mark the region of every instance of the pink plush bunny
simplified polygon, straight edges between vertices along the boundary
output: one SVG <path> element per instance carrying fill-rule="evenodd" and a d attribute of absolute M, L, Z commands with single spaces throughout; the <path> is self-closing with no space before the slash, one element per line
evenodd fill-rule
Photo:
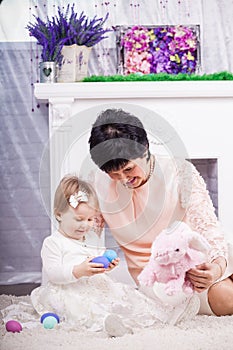
<path fill-rule="evenodd" d="M 210 247 L 206 239 L 198 233 L 191 230 L 189 226 L 183 222 L 176 221 L 172 226 L 164 230 L 157 236 L 152 245 L 151 256 L 148 263 L 138 277 L 140 284 L 146 286 L 153 286 L 155 282 L 165 283 L 165 293 L 168 295 L 173 295 L 178 292 L 192 293 L 193 289 L 192 285 L 186 278 L 186 272 L 197 265 L 206 261 L 207 261 L 207 253 Z"/>

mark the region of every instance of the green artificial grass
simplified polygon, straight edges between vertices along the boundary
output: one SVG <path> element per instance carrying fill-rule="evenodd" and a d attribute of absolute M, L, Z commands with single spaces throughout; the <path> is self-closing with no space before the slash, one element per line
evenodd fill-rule
<path fill-rule="evenodd" d="M 82 80 L 84 82 L 118 82 L 141 81 L 204 81 L 215 80 L 213 81 L 220 80 L 233 80 L 233 74 L 225 71 L 226 72 L 222 72 L 211 74 L 205 74 L 201 75 L 191 74 L 182 74 L 180 73 L 176 75 L 168 74 L 167 73 L 151 74 L 146 75 L 140 74 L 121 75 L 103 76 L 93 76 L 87 77 Z"/>

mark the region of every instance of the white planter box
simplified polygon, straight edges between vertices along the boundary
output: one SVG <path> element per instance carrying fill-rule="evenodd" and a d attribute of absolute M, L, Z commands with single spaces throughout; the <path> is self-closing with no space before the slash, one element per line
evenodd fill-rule
<path fill-rule="evenodd" d="M 70 46 L 63 46 L 62 51 L 63 58 L 61 67 L 58 70 L 58 75 L 57 82 L 75 82 L 80 81 L 87 76 L 89 56 L 91 51 L 91 47 L 81 46 L 75 44 Z"/>

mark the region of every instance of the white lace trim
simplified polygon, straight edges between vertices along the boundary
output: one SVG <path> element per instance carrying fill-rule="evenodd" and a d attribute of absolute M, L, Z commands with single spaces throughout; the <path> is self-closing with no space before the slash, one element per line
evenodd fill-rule
<path fill-rule="evenodd" d="M 186 161 L 181 164 L 179 174 L 178 173 L 179 178 L 180 198 L 182 207 L 186 209 L 184 221 L 190 226 L 192 230 L 197 231 L 205 237 L 212 247 L 209 254 L 209 259 L 210 261 L 219 256 L 223 256 L 226 257 L 227 253 L 227 246 L 225 241 L 224 234 L 216 217 L 214 207 L 210 197 L 204 180 L 195 167 L 190 162 Z"/>

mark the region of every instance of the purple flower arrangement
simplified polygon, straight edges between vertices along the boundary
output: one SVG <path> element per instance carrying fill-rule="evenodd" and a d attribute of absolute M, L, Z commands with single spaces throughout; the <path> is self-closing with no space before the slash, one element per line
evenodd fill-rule
<path fill-rule="evenodd" d="M 54 16 L 51 20 L 47 17 L 46 21 L 42 21 L 39 17 L 34 16 L 37 22 L 33 23 L 29 23 L 26 28 L 29 30 L 30 35 L 35 37 L 37 39 L 38 45 L 42 46 L 41 58 L 43 62 L 50 61 L 61 63 L 62 57 L 61 50 L 64 45 L 71 45 L 75 44 L 90 47 L 95 45 L 106 37 L 105 34 L 113 30 L 109 29 L 104 29 L 103 27 L 108 18 L 108 14 L 103 18 L 97 18 L 95 15 L 93 19 L 89 19 L 83 12 L 78 16 L 74 9 L 74 3 L 71 7 L 70 7 L 69 3 L 64 13 L 62 11 L 60 7 L 58 7 L 58 14 Z M 69 15 L 70 10 L 71 14 Z"/>
<path fill-rule="evenodd" d="M 134 26 L 127 31 L 122 38 L 121 44 L 124 49 L 124 74 L 140 73 L 145 74 L 162 73 L 175 74 L 182 73 L 191 74 L 196 72 L 198 60 L 198 45 L 199 43 L 197 33 L 193 28 L 179 25 L 180 26 L 161 26 L 148 28 L 143 26 Z"/>

